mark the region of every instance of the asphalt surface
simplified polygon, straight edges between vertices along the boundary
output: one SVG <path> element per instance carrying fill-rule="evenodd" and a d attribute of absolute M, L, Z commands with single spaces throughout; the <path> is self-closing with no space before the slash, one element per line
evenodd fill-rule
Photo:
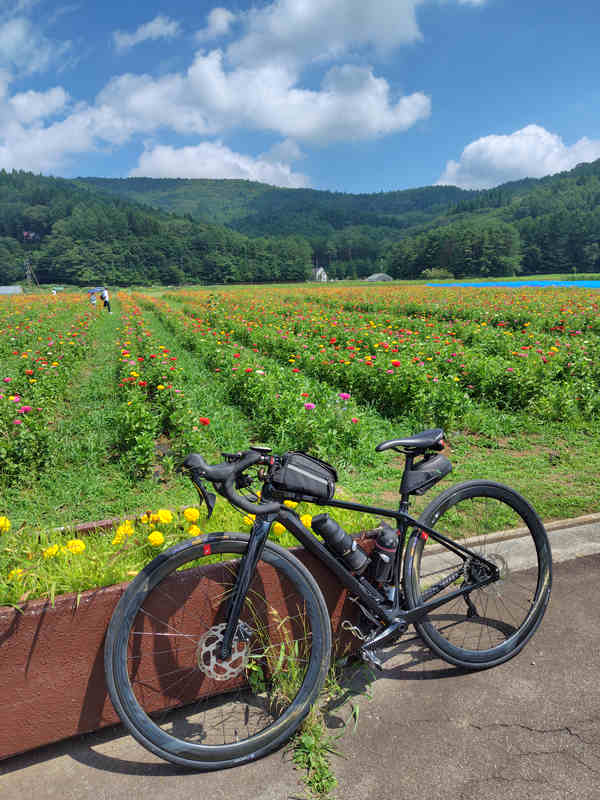
<path fill-rule="evenodd" d="M 359 714 L 356 729 L 350 720 L 350 704 L 329 709 L 326 718 L 340 754 L 332 759 L 339 785 L 333 796 L 347 800 L 412 800 L 417 797 L 429 800 L 567 800 L 598 800 L 600 796 L 600 625 L 600 522 L 596 521 L 551 533 L 554 561 L 554 581 L 550 605 L 539 630 L 523 651 L 508 663 L 480 673 L 462 673 L 433 657 L 411 632 L 384 654 L 385 669 L 366 690 L 361 672 L 347 673 L 354 689 L 369 691 L 358 698 Z M 254 800 L 291 800 L 308 796 L 285 748 L 255 763 L 216 773 L 185 773 L 147 753 L 119 727 L 72 739 L 0 762 L 0 797 L 8 799 L 27 797 L 45 800 L 132 800 L 165 796 L 171 800 L 250 798 Z"/>

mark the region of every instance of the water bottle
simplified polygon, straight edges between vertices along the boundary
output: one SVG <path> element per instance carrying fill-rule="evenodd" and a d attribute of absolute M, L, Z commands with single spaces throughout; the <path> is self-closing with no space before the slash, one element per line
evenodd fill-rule
<path fill-rule="evenodd" d="M 312 517 L 312 527 L 324 540 L 331 550 L 342 557 L 352 571 L 358 574 L 362 573 L 370 562 L 369 558 L 358 544 L 355 539 L 343 530 L 340 525 L 327 514 L 323 513 Z"/>

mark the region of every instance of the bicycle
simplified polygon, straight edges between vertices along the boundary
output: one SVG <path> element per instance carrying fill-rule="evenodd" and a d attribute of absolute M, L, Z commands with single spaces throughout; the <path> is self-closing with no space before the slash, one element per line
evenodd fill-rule
<path fill-rule="evenodd" d="M 544 527 L 531 505 L 514 490 L 494 482 L 478 480 L 452 485 L 433 500 L 416 520 L 409 513 L 410 495 L 423 493 L 452 471 L 450 461 L 443 455 L 444 431 L 438 428 L 380 443 L 375 450 L 400 452 L 405 459 L 397 511 L 335 499 L 336 470 L 324 462 L 294 451 L 278 456 L 263 446 L 224 456 L 224 463 L 209 466 L 199 454 L 190 454 L 183 464 L 211 515 L 217 497 L 202 482 L 207 481 L 236 508 L 256 516 L 250 533 L 213 533 L 172 546 L 148 564 L 123 593 L 110 622 L 105 643 L 106 680 L 113 706 L 132 735 L 148 750 L 175 764 L 205 770 L 221 769 L 254 760 L 281 746 L 297 730 L 322 690 L 329 668 L 332 639 L 330 617 L 322 592 L 309 571 L 293 553 L 266 538 L 277 520 L 340 581 L 355 602 L 360 619 L 343 622 L 361 641 L 359 652 L 374 668 L 382 665 L 375 651 L 396 641 L 411 623 L 431 651 L 452 665 L 473 671 L 489 668 L 513 658 L 533 636 L 548 606 L 552 579 L 551 550 Z M 382 520 L 370 555 L 326 513 L 313 516 L 310 530 L 292 507 L 300 500 L 379 516 Z M 259 494 L 251 489 L 256 478 L 262 486 Z"/>

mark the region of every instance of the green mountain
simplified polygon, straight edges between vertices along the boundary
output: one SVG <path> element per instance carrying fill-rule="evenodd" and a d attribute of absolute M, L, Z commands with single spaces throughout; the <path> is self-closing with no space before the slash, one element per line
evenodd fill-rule
<path fill-rule="evenodd" d="M 239 281 L 305 280 L 312 266 L 310 245 L 301 237 L 251 238 L 222 227 L 206 224 L 100 193 L 77 182 L 14 171 L 10 173 L 2 170 L 0 174 L 0 284 L 23 280 L 25 259 L 29 259 L 40 281 L 86 285 L 103 282 L 120 285 L 156 283 L 175 284 L 186 282 L 217 283 Z"/>
<path fill-rule="evenodd" d="M 22 280 L 27 257 L 43 282 L 134 284 L 200 282 L 207 283 L 305 280 L 313 266 L 323 266 L 331 278 L 356 278 L 383 271 L 397 278 L 486 276 L 600 271 L 600 160 L 550 177 L 511 182 L 486 191 L 467 191 L 447 186 L 358 195 L 303 189 L 285 189 L 247 181 L 229 180 L 50 178 L 23 172 L 0 172 L 0 283 Z"/>
<path fill-rule="evenodd" d="M 600 270 L 600 160 L 545 178 L 514 181 L 489 190 L 469 191 L 450 186 L 438 186 L 392 192 L 358 195 L 303 189 L 285 189 L 242 180 L 162 179 L 139 178 L 119 179 L 81 178 L 77 182 L 111 196 L 116 196 L 208 223 L 216 223 L 251 237 L 294 235 L 309 241 L 314 265 L 324 266 L 331 277 L 362 277 L 381 269 L 396 277 L 444 274 L 456 276 L 530 274 L 556 272 L 594 272 Z"/>

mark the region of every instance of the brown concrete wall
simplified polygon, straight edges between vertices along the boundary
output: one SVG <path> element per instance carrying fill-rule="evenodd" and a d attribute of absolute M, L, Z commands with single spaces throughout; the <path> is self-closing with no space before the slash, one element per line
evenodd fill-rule
<path fill-rule="evenodd" d="M 74 594 L 58 596 L 53 607 L 46 600 L 28 603 L 21 611 L 5 607 L 0 609 L 0 759 L 78 734 L 95 730 L 119 722 L 108 697 L 104 676 L 103 647 L 105 633 L 113 611 L 127 584 L 84 592 L 78 599 Z M 340 629 L 341 620 L 356 618 L 357 607 L 347 599 L 346 592 L 331 573 L 306 551 L 299 549 L 294 552 L 307 566 L 321 587 L 331 614 L 332 626 L 337 647 L 354 646 L 357 641 Z"/>

